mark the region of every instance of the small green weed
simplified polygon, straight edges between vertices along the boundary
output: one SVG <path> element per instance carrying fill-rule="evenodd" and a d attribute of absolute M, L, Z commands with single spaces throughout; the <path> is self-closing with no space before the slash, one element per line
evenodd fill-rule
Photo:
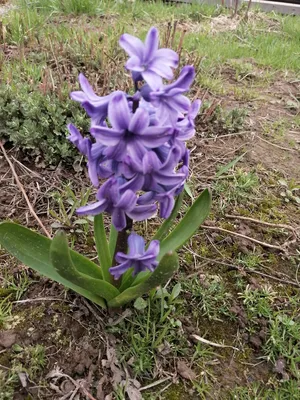
<path fill-rule="evenodd" d="M 13 399 L 14 393 L 14 388 L 18 381 L 18 376 L 15 374 L 11 373 L 7 371 L 0 370 L 0 400 L 9 400 Z"/>
<path fill-rule="evenodd" d="M 73 147 L 66 138 L 67 134 L 66 124 L 75 118 L 77 126 L 87 128 L 87 123 L 82 113 L 77 104 L 67 99 L 62 103 L 55 95 L 46 95 L 39 91 L 35 91 L 31 93 L 32 89 L 30 86 L 23 84 L 15 86 L 0 86 L 0 104 L 1 114 L 0 131 L 4 137 L 36 159 L 42 157 L 45 164 L 55 165 L 62 161 L 73 163 L 76 156 L 76 152 Z"/>
<path fill-rule="evenodd" d="M 198 277 L 195 277 L 190 280 L 183 280 L 183 289 L 192 295 L 189 305 L 193 307 L 193 313 L 196 318 L 200 315 L 206 316 L 210 319 L 218 321 L 222 321 L 221 316 L 229 316 L 231 315 L 229 311 L 231 304 L 231 294 L 227 289 L 221 277 L 215 274 L 203 282 L 200 281 Z"/>
<path fill-rule="evenodd" d="M 285 181 L 287 180 L 281 179 L 278 182 L 282 189 L 280 193 L 280 195 L 286 203 L 293 202 L 300 204 L 300 185 L 292 181 L 290 182 Z"/>
<path fill-rule="evenodd" d="M 251 269 L 253 269 L 257 268 L 260 264 L 262 260 L 262 256 L 259 254 L 253 253 L 249 253 L 247 254 L 241 254 L 238 256 L 238 260 L 239 264 L 243 265 L 248 268 Z"/>
<path fill-rule="evenodd" d="M 22 372 L 27 374 L 29 379 L 32 381 L 36 381 L 39 377 L 40 372 L 42 371 L 46 364 L 45 348 L 42 345 L 30 346 L 23 348 L 18 345 L 15 345 L 11 354 L 11 365 L 9 369 L 4 371 L 0 370 L 0 400 L 11 400 L 15 392 L 15 388 L 19 382 L 18 374 Z"/>
<path fill-rule="evenodd" d="M 240 108 L 233 108 L 233 109 L 229 111 L 225 114 L 223 118 L 224 120 L 224 127 L 226 131 L 230 133 L 239 131 L 243 128 L 245 119 L 248 113 L 246 109 Z"/>
<path fill-rule="evenodd" d="M 272 312 L 272 304 L 276 297 L 276 292 L 273 291 L 271 287 L 267 286 L 263 286 L 262 288 L 258 289 L 252 289 L 248 284 L 243 293 L 240 293 L 239 296 L 242 300 L 246 308 L 248 318 L 252 323 L 256 323 L 258 317 L 263 317 L 267 318 L 271 316 Z"/>
<path fill-rule="evenodd" d="M 22 296 L 27 290 L 32 281 L 29 281 L 28 276 L 25 271 L 21 271 L 18 275 L 19 276 L 15 277 L 9 273 L 5 271 L 2 277 L 3 283 L 3 289 L 4 289 L 9 293 L 13 293 L 16 300 L 20 300 Z"/>
<path fill-rule="evenodd" d="M 269 333 L 268 338 L 263 348 L 264 353 L 267 359 L 274 363 L 278 360 L 279 357 L 283 357 L 286 361 L 290 370 L 294 377 L 300 378 L 299 364 L 300 360 L 300 322 L 297 315 L 293 318 L 287 315 L 283 312 L 278 312 L 271 320 L 269 326 Z"/>
<path fill-rule="evenodd" d="M 135 376 L 151 379 L 154 371 L 155 364 L 159 355 L 166 359 L 171 358 L 177 355 L 184 355 L 188 350 L 188 345 L 183 333 L 180 320 L 177 318 L 181 315 L 182 301 L 177 297 L 181 287 L 176 285 L 176 289 L 170 293 L 165 289 L 159 289 L 151 293 L 147 300 L 139 299 L 135 302 L 136 311 L 132 317 L 126 317 L 120 324 L 108 328 L 109 332 L 116 334 L 121 334 L 121 341 L 118 347 L 120 362 L 124 361 L 129 363 L 133 369 Z"/>
<path fill-rule="evenodd" d="M 219 134 L 233 133 L 238 132 L 244 127 L 245 119 L 248 113 L 246 109 L 240 108 L 234 108 L 230 110 L 226 110 L 219 106 L 217 106 L 209 117 L 206 121 L 209 124 L 208 129 L 209 136 L 215 136 Z M 201 109 L 202 115 L 206 116 L 206 109 L 209 114 L 211 107 L 214 107 L 213 103 L 205 101 Z"/>
<path fill-rule="evenodd" d="M 260 384 L 255 382 L 251 386 L 245 387 L 236 387 L 230 394 L 230 399 L 235 400 L 299 400 L 299 386 L 298 381 L 292 380 L 280 382 L 276 381 L 272 388 L 267 388 Z"/>
<path fill-rule="evenodd" d="M 0 329 L 5 329 L 7 324 L 12 320 L 11 309 L 12 311 L 12 306 L 9 300 L 9 297 L 11 296 L 9 296 L 1 300 L 0 301 Z"/>
<path fill-rule="evenodd" d="M 89 219 L 92 220 L 92 218 L 88 217 L 83 219 L 76 217 L 76 209 L 86 204 L 92 191 L 91 187 L 87 189 L 82 189 L 80 195 L 75 194 L 71 187 L 71 183 L 63 186 L 63 189 L 59 192 L 55 192 L 51 194 L 52 197 L 56 203 L 58 208 L 57 212 L 53 210 L 49 210 L 50 215 L 58 221 L 58 225 L 56 222 L 51 225 L 55 228 L 62 227 L 66 227 L 70 228 L 70 232 L 82 233 L 83 232 L 87 233 L 87 231 L 89 228 Z"/>
<path fill-rule="evenodd" d="M 221 177 L 221 179 L 217 179 L 213 189 L 219 198 L 220 204 L 220 208 L 223 209 L 229 204 L 237 206 L 240 202 L 247 199 L 248 201 L 253 196 L 254 199 L 254 193 L 256 192 L 259 185 L 259 179 L 255 172 L 249 171 L 245 171 L 241 168 L 236 168 L 235 172 L 233 175 L 226 178 Z"/>
<path fill-rule="evenodd" d="M 16 373 L 22 371 L 26 371 L 29 377 L 33 380 L 37 378 L 39 373 L 40 373 L 46 364 L 45 350 L 44 346 L 37 344 L 39 345 L 26 347 L 23 349 L 18 347 L 18 352 L 14 356 L 12 364 L 12 370 Z"/>

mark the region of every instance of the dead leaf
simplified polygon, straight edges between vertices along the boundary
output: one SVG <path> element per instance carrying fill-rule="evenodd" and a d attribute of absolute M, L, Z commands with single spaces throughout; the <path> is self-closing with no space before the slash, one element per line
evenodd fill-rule
<path fill-rule="evenodd" d="M 100 380 L 97 386 L 97 390 L 96 395 L 97 400 L 103 400 L 105 399 L 105 395 L 103 389 L 103 385 L 108 382 L 108 378 L 105 374 Z"/>
<path fill-rule="evenodd" d="M 20 381 L 23 388 L 26 388 L 27 386 L 27 374 L 25 372 L 21 372 L 17 374 L 19 375 L 18 376 Z"/>
<path fill-rule="evenodd" d="M 278 358 L 278 360 L 276 360 L 274 370 L 275 372 L 281 375 L 283 380 L 289 380 L 289 376 L 285 369 L 286 367 L 286 363 L 284 359 L 282 358 Z"/>
<path fill-rule="evenodd" d="M 110 369 L 113 375 L 112 380 L 113 387 L 119 384 L 122 380 L 124 376 L 124 372 L 119 368 L 119 362 L 117 358 L 115 349 L 111 346 L 108 343 L 107 348 L 107 360 L 102 360 L 102 365 L 106 368 Z"/>
<path fill-rule="evenodd" d="M 142 396 L 140 391 L 136 388 L 133 385 L 129 384 L 126 389 L 126 391 L 130 400 L 142 400 Z"/>
<path fill-rule="evenodd" d="M 10 348 L 16 341 L 16 335 L 13 331 L 9 330 L 5 331 L 0 332 L 0 346 L 1 346 L 5 348 Z"/>
<path fill-rule="evenodd" d="M 187 365 L 184 361 L 178 361 L 177 366 L 177 371 L 179 375 L 185 379 L 190 380 L 194 380 L 196 379 L 196 375 Z"/>

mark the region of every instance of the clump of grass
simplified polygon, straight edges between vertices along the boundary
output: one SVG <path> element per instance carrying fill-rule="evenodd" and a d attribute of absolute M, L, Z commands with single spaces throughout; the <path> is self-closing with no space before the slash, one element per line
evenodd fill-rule
<path fill-rule="evenodd" d="M 21 271 L 16 277 L 12 275 L 9 271 L 4 270 L 4 272 L 1 277 L 2 279 L 3 284 L 2 289 L 3 293 L 12 294 L 16 300 L 20 300 L 20 299 L 27 290 L 30 285 L 33 282 L 29 280 L 28 276 L 25 271 Z"/>
<path fill-rule="evenodd" d="M 286 16 L 282 18 L 279 17 L 279 29 L 283 34 L 279 35 L 266 27 L 263 29 L 255 29 L 255 22 L 252 24 L 240 24 L 234 35 L 230 32 L 221 32 L 211 35 L 190 32 L 186 35 L 185 42 L 185 46 L 189 51 L 193 51 L 206 59 L 202 63 L 207 67 L 212 66 L 221 65 L 232 59 L 239 59 L 253 57 L 259 65 L 271 67 L 275 69 L 299 71 L 299 62 L 297 49 L 299 45 L 299 17 Z"/>
<path fill-rule="evenodd" d="M 293 376 L 300 379 L 300 375 L 298 363 L 300 359 L 300 322 L 298 316 L 292 317 L 288 315 L 282 310 L 274 315 L 270 321 L 268 337 L 263 348 L 264 354 L 267 359 L 274 363 L 281 357 L 287 362 L 287 366 L 291 372 Z"/>
<path fill-rule="evenodd" d="M 0 297 L 0 329 L 5 329 L 8 323 L 11 321 L 12 317 L 11 310 L 12 310 L 12 306 L 9 300 L 9 296 L 2 299 Z"/>
<path fill-rule="evenodd" d="M 230 394 L 230 399 L 235 400 L 285 400 L 295 400 L 298 398 L 299 390 L 299 386 L 297 381 L 293 380 L 290 380 L 281 382 L 283 381 L 270 382 L 268 386 L 272 386 L 271 388 L 265 387 L 260 383 L 256 382 L 246 387 L 237 387 L 233 389 Z"/>
<path fill-rule="evenodd" d="M 176 356 L 185 355 L 188 350 L 188 344 L 182 330 L 179 318 L 182 312 L 182 301 L 176 297 L 179 293 L 180 288 L 177 284 L 176 290 L 170 293 L 165 289 L 159 289 L 151 293 L 147 300 L 139 299 L 135 302 L 136 309 L 131 317 L 125 318 L 121 323 L 116 326 L 108 327 L 108 331 L 117 335 L 121 335 L 118 347 L 119 356 L 121 362 L 129 362 L 136 376 L 145 379 L 150 379 L 154 377 L 156 363 L 159 357 L 163 357 L 166 364 L 169 360 Z"/>
<path fill-rule="evenodd" d="M 189 303 L 193 310 L 194 317 L 199 317 L 199 315 L 207 316 L 210 320 L 222 321 L 222 317 L 231 315 L 229 310 L 232 302 L 232 297 L 225 284 L 220 276 L 215 275 L 201 282 L 198 277 L 183 281 L 183 289 L 192 296 Z"/>
<path fill-rule="evenodd" d="M 213 188 L 216 194 L 219 198 L 220 204 L 220 208 L 223 209 L 229 204 L 237 206 L 239 204 L 244 200 L 248 200 L 254 198 L 254 194 L 257 192 L 259 185 L 259 179 L 257 175 L 254 171 L 246 171 L 241 168 L 236 168 L 233 175 L 226 178 L 225 177 L 217 180 Z"/>
<path fill-rule="evenodd" d="M 97 14 L 99 11 L 99 6 L 102 2 L 98 0 L 43 0 L 35 0 L 31 1 L 25 0 L 19 0 L 19 6 L 26 9 L 30 9 L 37 10 L 41 13 L 58 13 L 70 15 L 71 14 L 76 15 L 87 14 L 92 16 Z"/>
<path fill-rule="evenodd" d="M 89 229 L 89 220 L 93 221 L 92 217 L 82 218 L 78 218 L 76 215 L 76 209 L 81 206 L 86 205 L 90 196 L 92 192 L 91 188 L 86 189 L 82 189 L 79 195 L 72 190 L 72 183 L 67 183 L 69 184 L 64 184 L 62 190 L 52 192 L 51 195 L 55 202 L 55 210 L 50 208 L 49 213 L 56 220 L 55 224 L 56 225 L 52 224 L 53 227 L 68 227 L 71 233 L 83 233 L 87 234 Z"/>
<path fill-rule="evenodd" d="M 272 304 L 275 300 L 276 294 L 270 286 L 265 286 L 260 289 L 256 289 L 254 290 L 248 285 L 245 289 L 243 293 L 239 293 L 244 305 L 245 305 L 248 318 L 251 323 L 257 324 L 258 318 L 262 317 L 269 318 L 272 313 Z"/>
<path fill-rule="evenodd" d="M 278 310 L 276 306 L 276 302 L 278 298 L 278 294 L 269 286 L 263 286 L 258 289 L 253 289 L 248 285 L 240 295 L 246 310 L 247 316 L 249 321 L 249 325 L 247 329 L 251 332 L 255 332 L 260 325 L 261 318 L 264 318 L 267 322 L 267 334 L 263 348 L 264 358 L 275 364 L 279 359 L 283 359 L 286 364 L 286 372 L 290 373 L 295 378 L 300 379 L 298 364 L 300 357 L 300 321 L 297 315 L 290 315 L 287 310 Z M 300 302 L 297 295 L 297 300 L 293 299 L 290 302 Z M 285 300 L 289 302 L 289 297 Z"/>
<path fill-rule="evenodd" d="M 45 348 L 41 345 L 22 347 L 18 345 L 14 345 L 13 349 L 10 355 L 11 363 L 10 368 L 4 371 L 0 370 L 0 400 L 11 400 L 15 394 L 15 390 L 19 382 L 18 374 L 22 372 L 26 374 L 30 381 L 34 381 L 38 380 L 40 374 L 46 364 Z"/>
<path fill-rule="evenodd" d="M 247 110 L 243 108 L 234 108 L 230 110 L 226 110 L 219 105 L 215 107 L 214 103 L 205 100 L 201 109 L 201 115 L 205 122 L 205 136 L 214 137 L 220 135 L 228 134 L 238 132 L 242 130 L 245 124 L 246 118 L 248 114 Z"/>

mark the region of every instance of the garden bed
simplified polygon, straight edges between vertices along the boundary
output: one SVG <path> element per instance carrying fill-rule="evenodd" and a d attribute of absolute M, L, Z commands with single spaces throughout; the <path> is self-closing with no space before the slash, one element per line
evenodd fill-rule
<path fill-rule="evenodd" d="M 0 399 L 211 399 L 298 399 L 300 383 L 299 358 L 300 354 L 299 285 L 300 150 L 299 19 L 251 12 L 246 23 L 239 15 L 230 25 L 219 22 L 230 18 L 214 7 L 140 2 L 128 3 L 66 2 L 63 9 L 56 0 L 50 5 L 40 0 L 32 7 L 22 5 L 6 14 L 3 24 L 1 71 L 1 107 L 0 128 L 5 150 L 0 153 L 0 220 L 10 219 L 40 232 L 40 227 L 31 213 L 20 188 L 26 192 L 32 207 L 51 236 L 63 228 L 78 251 L 96 259 L 91 220 L 80 220 L 74 211 L 73 203 L 85 201 L 93 194 L 87 177 L 84 160 L 76 156 L 66 139 L 65 124 L 73 120 L 86 132 L 88 125 L 84 112 L 68 99 L 68 93 L 77 88 L 77 74 L 84 71 L 99 96 L 116 89 L 128 89 L 131 79 L 122 80 L 125 56 L 116 43 L 122 31 L 142 35 L 154 24 L 160 29 L 162 42 L 177 49 L 183 37 L 181 64 L 193 63 L 198 71 L 191 97 L 203 99 L 203 107 L 197 122 L 197 133 L 189 144 L 191 152 L 190 188 L 194 197 L 209 186 L 213 197 L 212 211 L 204 225 L 180 253 L 180 271 L 166 287 L 168 294 L 180 282 L 180 295 L 173 300 L 166 297 L 163 304 L 159 292 L 151 299 L 146 297 L 142 307 L 130 305 L 113 313 L 108 313 L 59 285 L 39 276 L 0 250 L 1 269 L 0 312 Z M 154 220 L 149 220 L 147 226 L 141 223 L 138 228 L 148 236 L 156 228 Z M 19 181 L 18 185 L 4 153 L 12 164 Z M 186 193 L 183 210 L 192 202 Z"/>

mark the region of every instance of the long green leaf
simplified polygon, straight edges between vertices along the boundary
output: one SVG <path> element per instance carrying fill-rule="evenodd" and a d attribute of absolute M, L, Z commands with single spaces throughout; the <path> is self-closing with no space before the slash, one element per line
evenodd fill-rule
<path fill-rule="evenodd" d="M 139 297 L 148 292 L 152 289 L 162 284 L 172 277 L 174 273 L 178 268 L 178 257 L 176 253 L 167 253 L 163 258 L 153 273 L 150 274 L 148 278 L 141 283 L 133 287 L 128 288 L 119 295 L 113 299 L 108 302 L 108 307 L 119 307 L 125 304 L 134 299 Z"/>
<path fill-rule="evenodd" d="M 117 241 L 118 233 L 118 232 L 114 226 L 112 222 L 111 225 L 111 226 L 109 238 L 109 249 L 111 257 L 111 263 L 113 263 L 113 258 Z"/>
<path fill-rule="evenodd" d="M 194 233 L 204 221 L 209 214 L 211 206 L 211 197 L 210 193 L 207 188 L 201 194 L 187 212 L 184 217 L 171 233 L 160 243 L 160 252 L 158 257 L 159 261 L 167 253 L 171 251 L 175 251 L 181 247 Z"/>
<path fill-rule="evenodd" d="M 246 152 L 241 155 L 237 157 L 233 160 L 224 166 L 221 167 L 216 174 L 216 178 L 218 178 L 227 172 L 232 168 L 244 157 L 247 152 Z"/>
<path fill-rule="evenodd" d="M 105 301 L 99 296 L 97 296 L 82 288 L 68 281 L 60 276 L 53 267 L 50 260 L 50 250 L 51 240 L 22 226 L 8 222 L 0 223 L 0 244 L 11 254 L 23 263 L 41 274 L 71 289 L 94 302 L 104 308 L 106 308 Z M 94 263 L 78 253 L 74 251 L 70 250 L 71 258 L 78 271 L 84 274 L 88 274 L 97 279 L 102 279 L 101 269 Z"/>
<path fill-rule="evenodd" d="M 188 195 L 191 199 L 193 201 L 194 201 L 194 197 L 191 190 L 190 186 L 186 183 L 184 185 L 184 190 Z"/>
<path fill-rule="evenodd" d="M 80 273 L 75 267 L 72 261 L 69 251 L 67 239 L 65 234 L 63 231 L 59 231 L 53 239 L 50 248 L 50 259 L 53 266 L 60 276 L 85 289 L 91 292 L 96 295 L 101 295 L 106 301 L 110 300 L 119 294 L 119 291 L 113 286 L 106 281 L 93 278 L 85 274 Z"/>
<path fill-rule="evenodd" d="M 104 280 L 108 282 L 112 282 L 112 277 L 108 270 L 111 266 L 111 258 L 104 227 L 103 218 L 102 214 L 94 216 L 94 233 L 96 246 L 99 260 Z"/>
<path fill-rule="evenodd" d="M 177 198 L 175 202 L 175 204 L 171 214 L 168 219 L 165 220 L 154 236 L 151 240 L 162 240 L 167 234 L 174 220 L 175 219 L 182 204 L 183 199 L 184 195 L 184 191 L 182 191 Z"/>

